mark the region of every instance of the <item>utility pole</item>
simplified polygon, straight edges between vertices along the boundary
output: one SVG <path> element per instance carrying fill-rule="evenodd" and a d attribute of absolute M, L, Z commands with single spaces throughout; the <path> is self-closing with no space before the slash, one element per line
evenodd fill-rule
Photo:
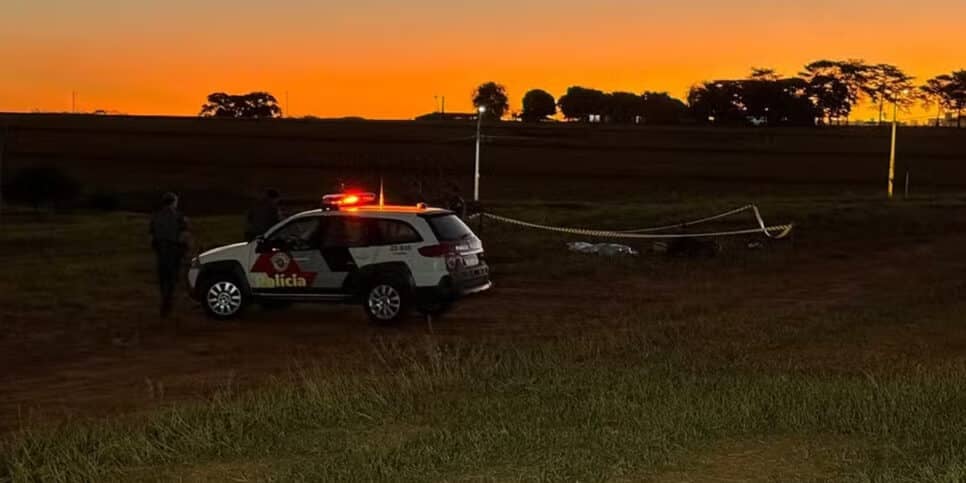
<path fill-rule="evenodd" d="M 445 114 L 445 95 L 440 99 L 442 100 L 441 105 L 441 114 Z"/>
<path fill-rule="evenodd" d="M 896 151 L 896 143 L 898 120 L 898 103 L 901 96 L 905 96 L 908 94 L 908 90 L 904 90 L 893 96 L 893 105 L 894 109 L 892 127 L 890 155 L 887 191 L 888 199 L 893 199 L 893 195 Z"/>
<path fill-rule="evenodd" d="M 479 202 L 480 161 L 481 130 L 481 124 L 483 116 L 486 110 L 485 106 L 479 106 L 478 109 L 475 150 L 475 164 L 474 187 L 474 202 Z"/>
<path fill-rule="evenodd" d="M 897 131 L 897 121 L 896 117 L 897 111 L 897 100 L 894 104 L 894 113 L 892 125 L 891 142 L 890 156 L 888 178 L 887 194 L 889 199 L 893 199 L 894 172 L 895 168 L 896 141 Z"/>

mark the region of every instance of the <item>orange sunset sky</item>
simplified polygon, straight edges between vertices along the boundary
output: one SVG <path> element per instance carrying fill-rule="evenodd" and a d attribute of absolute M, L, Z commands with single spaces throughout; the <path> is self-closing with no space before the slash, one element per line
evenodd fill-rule
<path fill-rule="evenodd" d="M 575 83 L 604 90 L 665 91 L 683 98 L 691 85 L 704 79 L 744 77 L 752 66 L 774 68 L 785 74 L 794 74 L 807 62 L 821 58 L 854 58 L 898 64 L 920 80 L 966 67 L 966 0 L 822 0 L 802 1 L 728 0 L 656 1 L 493 0 L 481 3 L 446 0 L 259 1 L 243 0 L 0 0 L 0 111 L 71 111 L 71 91 L 77 91 L 77 111 L 110 110 L 133 114 L 196 115 L 208 92 L 265 90 L 275 94 L 291 116 L 407 118 L 435 110 L 434 96 L 446 96 L 448 111 L 469 110 L 471 90 L 482 81 L 494 80 L 506 85 L 515 111 L 525 90 L 539 87 L 558 96 Z"/>

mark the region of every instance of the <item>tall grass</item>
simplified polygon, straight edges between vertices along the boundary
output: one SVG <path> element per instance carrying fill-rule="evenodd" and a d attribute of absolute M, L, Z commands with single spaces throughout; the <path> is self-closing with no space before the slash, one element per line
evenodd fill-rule
<path fill-rule="evenodd" d="M 153 414 L 103 422 L 72 422 L 53 429 L 27 429 L 7 440 L 0 455 L 0 479 L 15 481 L 168 480 L 241 478 L 314 481 L 353 480 L 450 480 L 455 479 L 600 480 L 649 478 L 667 471 L 703 472 L 695 455 L 714 451 L 717 444 L 730 440 L 767 442 L 782 437 L 804 447 L 828 441 L 842 450 L 833 453 L 824 473 L 778 475 L 784 479 L 844 479 L 860 481 L 959 481 L 966 476 L 966 371 L 960 368 L 914 372 L 892 377 L 852 376 L 821 374 L 771 375 L 728 369 L 691 369 L 653 352 L 645 340 L 627 335 L 550 341 L 542 345 L 489 347 L 441 344 L 430 336 L 417 345 L 385 341 L 374 345 L 375 365 L 365 374 L 338 376 L 304 365 L 273 385 L 247 393 L 221 391 L 202 403 L 173 406 Z"/>
<path fill-rule="evenodd" d="M 718 298 L 680 296 L 664 305 L 651 300 L 621 298 L 618 307 L 588 304 L 586 310 L 544 313 L 535 304 L 506 326 L 540 320 L 543 333 L 508 342 L 407 337 L 378 339 L 373 345 L 370 369 L 339 375 L 305 361 L 288 375 L 247 393 L 228 386 L 200 402 L 172 405 L 148 414 L 98 421 L 68 421 L 56 427 L 26 427 L 0 444 L 0 481 L 219 480 L 339 481 L 344 480 L 680 480 L 717 471 L 708 460 L 732 462 L 731 479 L 895 481 L 960 481 L 966 479 L 966 369 L 960 365 L 917 367 L 918 357 L 878 359 L 871 373 L 830 369 L 834 364 L 794 364 L 794 349 L 822 344 L 822 356 L 853 349 L 856 368 L 861 366 L 868 328 L 916 323 L 942 328 L 960 325 L 962 285 L 917 272 L 907 294 L 893 288 L 881 310 L 840 305 L 806 309 L 769 304 L 765 312 L 725 296 L 745 296 L 739 288 L 716 282 L 736 271 L 776 271 L 792 250 L 747 254 L 743 250 L 694 266 L 644 257 L 603 261 L 564 253 L 560 239 L 489 224 L 487 246 L 499 275 L 591 280 L 632 281 L 642 273 L 683 280 L 681 285 L 697 294 L 712 286 Z M 91 300 L 134 300 L 151 285 L 143 217 L 116 214 L 94 220 L 36 222 L 0 237 L 8 247 L 32 245 L 39 257 L 7 257 L 8 267 L 23 276 L 4 285 L 0 299 L 17 300 L 21 313 L 64 313 L 70 304 L 91 304 L 84 316 L 99 323 L 114 323 L 142 308 L 113 313 Z M 948 212 L 930 213 L 931 204 L 848 207 L 834 200 L 824 203 L 778 205 L 773 218 L 800 222 L 804 229 L 799 250 L 844 240 L 864 249 L 882 230 L 916 236 L 933 234 L 948 222 Z M 506 214 L 536 221 L 591 225 L 613 211 L 598 206 L 569 212 L 506 206 Z M 733 448 L 770 452 L 776 458 L 806 452 L 803 464 L 741 467 Z M 202 219 L 195 230 L 202 244 L 233 240 L 236 217 Z M 623 228 L 667 217 L 670 207 L 650 206 L 620 211 L 605 222 Z M 102 252 L 101 236 L 110 228 L 124 235 L 114 240 L 120 258 L 105 267 L 94 255 Z M 59 297 L 36 306 L 18 301 L 53 288 Z M 767 347 L 789 360 L 759 364 Z M 583 320 L 588 329 L 570 319 L 560 332 L 552 331 L 553 317 Z M 118 270 L 145 282 L 115 286 Z M 705 205 L 681 207 L 682 216 L 706 214 Z"/>

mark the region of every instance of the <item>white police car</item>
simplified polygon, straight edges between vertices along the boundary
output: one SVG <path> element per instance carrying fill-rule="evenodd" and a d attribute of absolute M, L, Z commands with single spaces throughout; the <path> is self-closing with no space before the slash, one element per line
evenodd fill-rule
<path fill-rule="evenodd" d="M 225 319 L 237 316 L 251 303 L 310 302 L 360 303 L 372 321 L 384 324 L 398 321 L 411 307 L 426 313 L 439 313 L 458 297 L 490 289 L 491 283 L 481 241 L 452 211 L 424 206 L 397 206 L 374 204 L 375 195 L 369 192 L 324 196 L 322 209 L 303 212 L 282 221 L 252 242 L 229 245 L 207 251 L 192 260 L 188 275 L 191 292 L 212 318 Z"/>

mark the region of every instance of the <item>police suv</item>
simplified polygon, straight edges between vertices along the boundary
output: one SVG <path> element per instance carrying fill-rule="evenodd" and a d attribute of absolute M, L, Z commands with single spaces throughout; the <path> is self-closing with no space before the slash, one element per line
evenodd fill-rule
<path fill-rule="evenodd" d="M 238 316 L 250 303 L 273 304 L 292 302 L 327 302 L 360 303 L 372 322 L 383 324 L 396 322 L 411 308 L 430 314 L 441 312 L 459 297 L 488 290 L 491 286 L 481 241 L 452 211 L 422 206 L 394 206 L 374 203 L 375 195 L 371 193 L 325 195 L 322 208 L 297 214 L 279 223 L 251 242 L 228 245 L 205 252 L 192 260 L 188 275 L 191 292 L 212 318 L 226 319 Z"/>

